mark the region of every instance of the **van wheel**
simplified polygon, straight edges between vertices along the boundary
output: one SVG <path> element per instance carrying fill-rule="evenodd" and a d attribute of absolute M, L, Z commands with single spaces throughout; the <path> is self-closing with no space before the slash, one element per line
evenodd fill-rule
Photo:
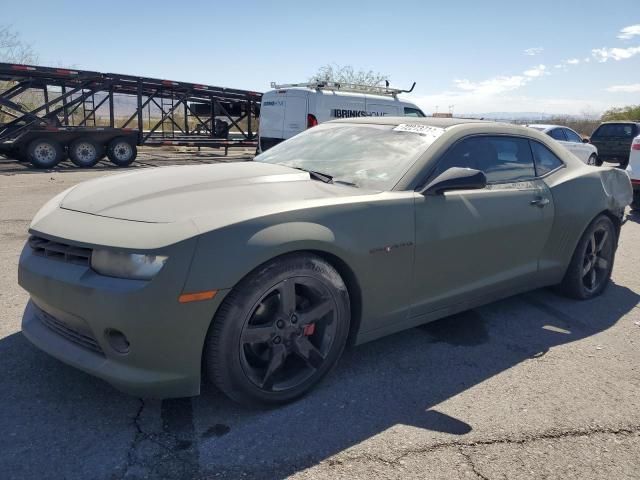
<path fill-rule="evenodd" d="M 559 287 L 564 294 L 570 297 L 578 299 L 588 299 L 600 295 L 606 288 L 609 282 L 613 266 L 617 241 L 615 228 L 611 220 L 605 215 L 599 215 L 587 228 L 577 245 L 564 278 Z"/>
<path fill-rule="evenodd" d="M 104 147 L 102 146 L 92 139 L 88 138 L 80 138 L 71 143 L 68 150 L 69 152 L 69 156 L 72 162 L 79 167 L 86 168 L 93 167 L 103 156 Z"/>
<path fill-rule="evenodd" d="M 135 159 L 137 155 L 137 149 L 135 144 L 129 139 L 122 137 L 117 137 L 110 142 L 107 149 L 107 155 L 110 161 L 116 165 L 122 167 L 129 166 Z"/>
<path fill-rule="evenodd" d="M 64 159 L 66 155 L 63 147 L 58 142 L 45 138 L 41 138 L 35 140 L 30 143 L 27 149 L 27 158 L 34 167 L 46 169 L 54 167 Z"/>

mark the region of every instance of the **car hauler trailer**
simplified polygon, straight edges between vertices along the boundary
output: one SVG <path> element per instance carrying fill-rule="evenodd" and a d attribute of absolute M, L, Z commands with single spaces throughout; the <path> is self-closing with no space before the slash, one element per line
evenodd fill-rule
<path fill-rule="evenodd" d="M 78 166 L 91 167 L 106 155 L 117 166 L 127 166 L 135 159 L 138 145 L 157 146 L 169 145 L 223 148 L 238 147 L 257 148 L 256 129 L 262 93 L 236 89 L 118 74 L 17 64 L 0 63 L 0 154 L 22 161 L 28 161 L 38 168 L 51 168 L 68 157 Z"/>

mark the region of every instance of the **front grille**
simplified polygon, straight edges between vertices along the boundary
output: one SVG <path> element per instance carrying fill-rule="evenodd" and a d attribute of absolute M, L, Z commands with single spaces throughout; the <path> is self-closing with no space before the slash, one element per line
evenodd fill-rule
<path fill-rule="evenodd" d="M 70 327 L 61 321 L 55 318 L 39 308 L 37 308 L 37 315 L 41 322 L 50 329 L 68 340 L 88 349 L 100 354 L 103 355 L 103 351 L 97 342 L 93 337 L 80 332 Z"/>
<path fill-rule="evenodd" d="M 28 242 L 34 254 L 48 258 L 75 264 L 89 266 L 92 250 L 88 248 L 79 247 L 68 244 L 57 242 L 33 235 L 29 237 Z"/>

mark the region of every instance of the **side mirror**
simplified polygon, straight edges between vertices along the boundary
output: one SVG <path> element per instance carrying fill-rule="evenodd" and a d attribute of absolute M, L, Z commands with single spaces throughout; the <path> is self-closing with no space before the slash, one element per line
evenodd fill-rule
<path fill-rule="evenodd" d="M 421 192 L 424 195 L 438 195 L 450 190 L 457 190 L 480 189 L 485 188 L 487 184 L 486 176 L 483 172 L 478 170 L 467 168 L 452 167 L 445 171 L 430 182 Z"/>
<path fill-rule="evenodd" d="M 583 138 L 582 141 L 582 143 L 590 143 L 590 138 L 586 137 L 588 138 Z"/>

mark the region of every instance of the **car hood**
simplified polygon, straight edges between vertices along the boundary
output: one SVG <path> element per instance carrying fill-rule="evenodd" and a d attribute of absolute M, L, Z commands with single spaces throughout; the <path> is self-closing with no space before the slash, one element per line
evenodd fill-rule
<path fill-rule="evenodd" d="M 163 167 L 110 176 L 85 182 L 72 189 L 62 200 L 60 207 L 67 210 L 125 220 L 154 223 L 170 223 L 214 215 L 225 216 L 225 223 L 234 218 L 258 216 L 261 212 L 270 213 L 298 208 L 306 202 L 316 203 L 320 201 L 365 194 L 365 191 L 349 186 L 329 184 L 310 179 L 309 173 L 284 166 L 257 162 L 235 162 L 203 165 Z"/>

